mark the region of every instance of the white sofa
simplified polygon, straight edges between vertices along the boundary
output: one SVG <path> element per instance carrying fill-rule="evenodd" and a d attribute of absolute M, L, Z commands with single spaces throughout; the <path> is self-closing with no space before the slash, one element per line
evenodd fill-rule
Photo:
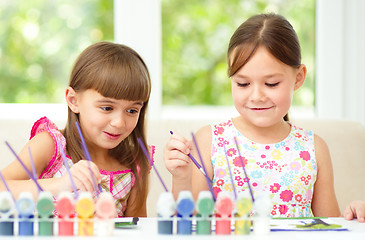
<path fill-rule="evenodd" d="M 359 199 L 365 200 L 365 131 L 363 125 L 354 121 L 313 119 L 311 120 L 299 119 L 292 121 L 297 125 L 306 128 L 311 129 L 320 136 L 327 142 L 331 153 L 334 169 L 336 195 L 342 212 L 347 203 L 352 200 Z M 164 180 L 168 188 L 171 189 L 171 176 L 165 168 L 163 161 L 163 148 L 170 136 L 169 130 L 181 133 L 187 138 L 191 138 L 191 132 L 196 132 L 201 126 L 205 125 L 210 121 L 206 120 L 187 119 L 189 120 L 151 120 L 147 121 L 147 131 L 148 143 L 156 146 L 156 152 L 155 157 L 156 167 Z M 0 119 L 0 170 L 14 159 L 11 153 L 4 144 L 5 140 L 9 141 L 16 151 L 20 151 L 28 139 L 32 125 L 37 118 L 32 119 Z M 153 170 L 151 176 L 150 188 L 147 205 L 148 205 L 148 216 L 156 216 L 155 206 L 159 195 L 164 190 Z M 64 128 L 65 120 L 55 120 L 55 122 L 60 128 Z M 218 118 L 211 121 L 220 120 Z"/>

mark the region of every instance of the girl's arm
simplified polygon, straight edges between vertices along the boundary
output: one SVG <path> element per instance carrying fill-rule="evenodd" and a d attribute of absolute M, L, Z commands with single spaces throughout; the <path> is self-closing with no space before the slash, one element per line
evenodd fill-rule
<path fill-rule="evenodd" d="M 30 172 L 32 172 L 31 162 L 28 150 L 30 146 L 37 175 L 37 178 L 48 165 L 55 152 L 55 147 L 54 140 L 48 132 L 41 132 L 32 138 L 24 147 L 18 155 Z M 22 191 L 30 191 L 36 196 L 37 192 L 37 188 L 34 182 L 30 178 L 19 162 L 16 159 L 1 171 L 11 191 L 16 198 Z M 73 176 L 77 189 L 88 191 L 93 191 L 93 185 L 90 176 L 90 172 L 86 160 L 81 160 L 73 166 L 70 170 Z M 62 191 L 72 191 L 71 182 L 68 175 L 66 174 L 60 178 L 38 179 L 37 181 L 44 191 L 49 191 L 55 196 Z M 97 182 L 100 182 L 101 176 L 98 169 L 95 164 L 90 163 L 92 170 Z M 5 187 L 0 183 L 0 189 L 4 191 Z"/>
<path fill-rule="evenodd" d="M 133 205 L 136 200 L 137 196 L 136 192 L 136 188 L 133 187 L 131 191 L 131 193 L 128 199 L 126 211 L 125 212 L 125 216 L 128 217 L 147 217 L 147 214 L 146 201 L 144 202 L 142 206 L 138 207 L 138 212 L 134 213 L 131 212 L 131 208 L 137 208 Z"/>
<path fill-rule="evenodd" d="M 323 139 L 316 135 L 314 136 L 315 148 L 315 153 L 317 164 L 317 179 L 315 183 L 314 188 L 312 203 L 312 209 L 314 216 L 323 217 L 340 217 L 340 212 L 336 197 L 334 188 L 333 169 L 331 160 L 329 150 L 327 145 Z"/>
<path fill-rule="evenodd" d="M 54 152 L 54 146 L 53 141 L 50 135 L 46 131 L 38 134 L 28 142 L 23 148 L 18 155 L 25 165 L 30 172 L 32 172 L 31 160 L 29 154 L 28 147 L 30 147 L 34 162 L 37 178 L 46 167 Z M 20 192 L 26 191 L 30 191 L 36 195 L 37 189 L 35 184 L 30 178 L 19 162 L 16 159 L 12 162 L 1 171 L 8 184 L 11 191 L 17 198 Z M 39 181 L 41 186 L 45 191 L 48 187 Z M 4 187 L 1 183 L 1 189 L 4 189 Z"/>

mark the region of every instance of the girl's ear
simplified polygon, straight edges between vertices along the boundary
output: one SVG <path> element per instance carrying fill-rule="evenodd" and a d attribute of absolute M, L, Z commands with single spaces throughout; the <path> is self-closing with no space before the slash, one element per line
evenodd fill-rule
<path fill-rule="evenodd" d="M 78 96 L 74 89 L 72 87 L 68 87 L 66 90 L 66 101 L 68 105 L 69 108 L 75 113 L 79 113 L 78 105 L 78 101 L 77 101 Z"/>
<path fill-rule="evenodd" d="M 301 64 L 298 69 L 296 75 L 296 77 L 294 89 L 295 90 L 299 89 L 303 84 L 305 80 L 307 72 L 306 66 L 303 64 Z"/>

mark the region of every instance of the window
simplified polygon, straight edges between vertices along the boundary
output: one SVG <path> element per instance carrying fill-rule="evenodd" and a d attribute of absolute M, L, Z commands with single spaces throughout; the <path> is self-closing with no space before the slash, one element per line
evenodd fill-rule
<path fill-rule="evenodd" d="M 230 37 L 238 26 L 246 19 L 255 13 L 273 12 L 281 14 L 291 22 L 299 37 L 302 49 L 302 61 L 308 67 L 308 74 L 304 85 L 294 96 L 293 105 L 314 107 L 314 88 L 315 24 L 315 0 L 294 0 L 288 1 L 282 0 L 240 1 L 224 1 L 202 0 L 193 1 L 177 0 L 161 0 L 162 4 L 162 80 L 163 104 L 168 105 L 231 105 L 231 97 L 230 82 L 227 75 L 226 53 Z"/>
<path fill-rule="evenodd" d="M 78 54 L 86 47 L 94 42 L 105 40 L 113 40 L 113 1 L 108 0 L 92 1 L 85 1 L 79 0 L 69 1 L 55 0 L 51 1 L 45 0 L 32 1 L 26 0 L 8 1 L 2 0 L 0 4 L 0 31 L 1 35 L 0 42 L 0 90 L 0 103 L 55 103 L 64 101 L 64 90 L 67 85 L 72 66 Z"/>

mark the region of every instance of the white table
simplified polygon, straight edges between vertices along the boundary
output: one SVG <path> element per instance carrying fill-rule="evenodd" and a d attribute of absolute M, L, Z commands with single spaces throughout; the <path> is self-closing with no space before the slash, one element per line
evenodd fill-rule
<path fill-rule="evenodd" d="M 117 238 L 124 237 L 135 240 L 140 239 L 192 239 L 190 238 L 199 239 L 220 239 L 224 240 L 233 239 L 268 239 L 273 240 L 277 239 L 280 240 L 289 239 L 291 240 L 296 239 L 311 240 L 315 239 L 328 240 L 336 240 L 365 239 L 365 223 L 360 223 L 356 220 L 348 221 L 342 218 L 330 218 L 337 223 L 350 230 L 351 231 L 309 231 L 297 232 L 299 231 L 291 232 L 287 231 L 271 232 L 267 235 L 259 236 L 253 234 L 247 235 L 236 235 L 233 233 L 230 235 L 195 235 L 195 233 L 192 235 L 159 235 L 157 232 L 157 218 L 141 218 L 137 229 L 125 230 L 116 230 L 115 234 Z"/>

